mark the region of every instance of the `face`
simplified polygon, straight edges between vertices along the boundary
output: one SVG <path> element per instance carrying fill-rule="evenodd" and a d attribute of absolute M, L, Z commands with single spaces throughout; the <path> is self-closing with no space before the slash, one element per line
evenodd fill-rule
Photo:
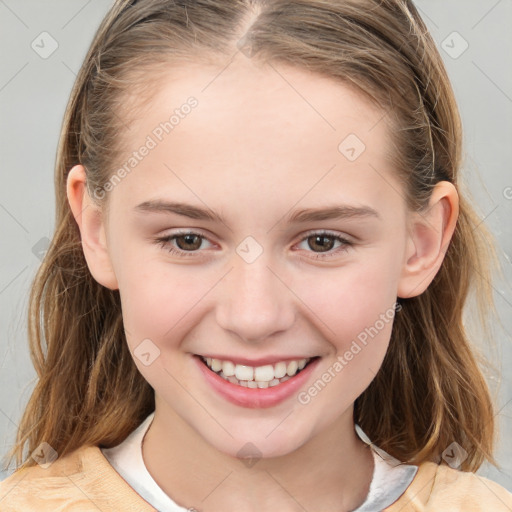
<path fill-rule="evenodd" d="M 176 417 L 214 448 L 234 456 L 249 441 L 267 458 L 292 452 L 337 423 L 352 421 L 353 401 L 367 388 L 381 365 L 389 343 L 395 303 L 407 245 L 407 212 L 401 186 L 388 163 L 390 143 L 383 115 L 360 94 L 337 82 L 290 67 L 260 67 L 240 54 L 224 71 L 199 65 L 173 70 L 147 109 L 122 137 L 130 150 L 118 168 L 131 161 L 111 190 L 105 232 L 109 256 L 120 293 L 128 343 L 140 372 L 156 391 L 157 413 Z M 252 367 L 285 361 L 313 359 L 297 376 L 265 389 L 252 389 L 214 377 L 198 356 L 222 359 Z"/>

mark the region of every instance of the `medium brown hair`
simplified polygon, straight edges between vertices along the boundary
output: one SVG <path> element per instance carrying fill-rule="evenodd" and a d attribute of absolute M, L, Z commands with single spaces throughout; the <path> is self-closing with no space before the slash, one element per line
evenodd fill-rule
<path fill-rule="evenodd" d="M 425 209 L 434 185 L 443 179 L 455 184 L 460 196 L 460 212 L 456 228 L 439 273 L 425 292 L 416 297 L 399 300 L 401 307 L 395 318 L 389 348 L 377 376 L 354 403 L 354 419 L 374 443 L 399 460 L 415 464 L 430 460 L 439 462 L 441 453 L 455 440 L 468 454 L 460 469 L 476 471 L 486 458 L 493 463 L 495 429 L 493 401 L 479 364 L 486 361 L 469 340 L 462 321 L 466 300 L 472 288 L 479 299 L 482 319 L 492 301 L 489 269 L 491 241 L 461 189 L 462 131 L 456 101 L 439 52 L 411 0 L 174 0 L 118 0 L 107 14 L 97 32 L 74 85 L 64 119 L 56 163 L 56 232 L 32 286 L 29 309 L 29 334 L 31 354 L 38 378 L 19 427 L 16 444 L 10 453 L 19 467 L 36 464 L 23 450 L 26 446 L 29 454 L 44 440 L 62 456 L 83 445 L 114 446 L 123 440 L 154 408 L 154 392 L 135 367 L 125 338 L 119 294 L 98 284 L 89 272 L 81 246 L 80 233 L 66 198 L 66 175 L 75 164 L 85 165 L 90 195 L 108 181 L 123 150 L 121 133 L 126 132 L 128 119 L 158 85 L 147 78 L 183 62 L 227 62 L 238 50 L 261 63 L 280 63 L 304 69 L 354 87 L 380 107 L 393 139 L 395 168 L 401 180 L 409 209 L 417 211 Z M 109 196 L 98 202 L 105 208 Z"/>

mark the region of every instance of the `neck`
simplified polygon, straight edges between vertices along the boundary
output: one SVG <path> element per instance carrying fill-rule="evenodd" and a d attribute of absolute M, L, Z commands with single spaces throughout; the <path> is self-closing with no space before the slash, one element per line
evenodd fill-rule
<path fill-rule="evenodd" d="M 142 451 L 146 467 L 159 486 L 180 506 L 207 512 L 236 509 L 248 512 L 278 510 L 285 512 L 312 510 L 335 511 L 339 512 L 353 510 L 362 504 L 368 494 L 374 468 L 373 456 L 370 447 L 360 440 L 354 428 L 352 408 L 330 426 L 292 452 L 282 456 L 248 460 L 242 460 L 219 451 L 208 443 L 173 411 L 158 402 L 154 419 L 144 438 Z"/>

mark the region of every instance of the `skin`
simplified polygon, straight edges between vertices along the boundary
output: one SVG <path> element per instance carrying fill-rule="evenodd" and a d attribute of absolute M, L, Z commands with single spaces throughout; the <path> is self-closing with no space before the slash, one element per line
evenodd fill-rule
<path fill-rule="evenodd" d="M 155 127 L 192 95 L 200 102 L 110 193 L 108 216 L 91 200 L 84 186 L 85 170 L 78 164 L 68 175 L 68 200 L 81 231 L 84 253 L 93 277 L 104 286 L 120 291 L 127 338 L 131 353 L 146 338 L 160 350 L 160 355 L 147 367 L 134 355 L 138 369 L 155 390 L 156 412 L 143 444 L 143 460 L 154 479 L 178 504 L 203 511 L 236 510 L 252 511 L 353 510 L 366 499 L 374 468 L 371 452 L 354 431 L 353 403 L 375 377 L 385 355 L 391 334 L 391 321 L 307 404 L 300 403 L 295 395 L 273 407 L 252 409 L 232 404 L 211 389 L 192 360 L 193 354 L 226 354 L 253 359 L 268 356 L 321 356 L 320 363 L 302 390 L 307 390 L 350 346 L 360 333 L 393 308 L 397 297 L 420 295 L 435 277 L 454 229 L 458 212 L 458 196 L 452 184 L 440 181 L 432 194 L 428 210 L 421 215 L 407 210 L 402 187 L 389 163 L 389 134 L 382 114 L 359 93 L 339 83 L 290 67 L 262 66 L 239 54 L 224 72 L 201 64 L 172 71 L 147 109 L 122 135 L 127 148 L 136 151 Z M 286 217 L 301 208 L 322 208 L 328 205 L 368 206 L 379 215 L 289 223 Z M 225 221 L 199 220 L 171 213 L 136 212 L 137 204 L 155 199 L 182 202 L 217 212 Z M 175 239 L 164 247 L 154 239 L 175 233 L 179 228 L 205 235 L 204 243 L 190 256 L 169 254 L 169 246 L 179 249 Z M 330 257 L 323 259 L 310 234 L 326 230 L 353 242 L 345 248 L 329 237 Z M 352 132 L 367 146 L 364 152 L 351 163 L 337 147 Z M 253 237 L 264 252 L 249 264 L 235 250 L 247 236 Z M 247 442 L 256 446 L 262 457 L 250 468 L 236 455 Z"/>

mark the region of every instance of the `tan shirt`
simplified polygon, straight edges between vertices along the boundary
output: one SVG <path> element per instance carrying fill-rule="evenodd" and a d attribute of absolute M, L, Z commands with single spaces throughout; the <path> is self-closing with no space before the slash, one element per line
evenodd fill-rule
<path fill-rule="evenodd" d="M 0 483 L 0 512 L 6 512 L 117 512 L 121 511 L 152 512 L 156 510 L 137 494 L 113 468 L 97 446 L 89 446 L 78 449 L 64 457 L 58 459 L 46 468 L 36 466 L 19 470 Z M 495 482 L 472 473 L 457 471 L 444 464 L 439 465 L 432 462 L 420 464 L 416 476 L 403 495 L 392 505 L 386 508 L 384 512 L 512 512 L 512 494 Z"/>

